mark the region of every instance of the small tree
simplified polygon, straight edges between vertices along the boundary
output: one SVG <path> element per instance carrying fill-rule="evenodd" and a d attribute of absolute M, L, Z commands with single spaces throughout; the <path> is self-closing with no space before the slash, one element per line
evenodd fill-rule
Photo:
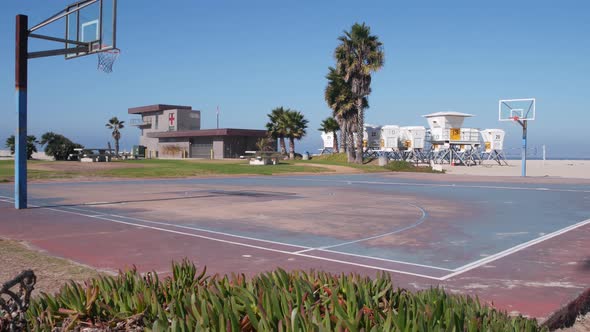
<path fill-rule="evenodd" d="M 289 109 L 286 109 L 281 106 L 274 109 L 268 115 L 269 121 L 266 125 L 267 131 L 269 136 L 276 140 L 278 139 L 281 151 L 281 154 L 285 155 L 286 153 L 285 136 L 286 138 L 285 117 L 285 113 L 289 111 Z"/>
<path fill-rule="evenodd" d="M 274 139 L 271 137 L 262 137 L 257 140 L 256 145 L 258 151 L 264 152 L 268 152 L 273 151 L 274 147 Z"/>
<path fill-rule="evenodd" d="M 339 153 L 338 134 L 337 132 L 341 129 L 337 121 L 332 117 L 328 117 L 322 121 L 321 126 L 318 130 L 319 130 L 327 134 L 329 133 L 333 133 L 333 150 L 335 153 Z"/>
<path fill-rule="evenodd" d="M 115 154 L 118 158 L 119 154 L 119 141 L 121 137 L 120 129 L 124 129 L 124 121 L 120 121 L 117 117 L 112 117 L 105 126 L 109 129 L 113 130 L 112 131 L 112 136 L 115 141 Z"/>
<path fill-rule="evenodd" d="M 285 135 L 289 140 L 289 158 L 294 160 L 295 156 L 295 140 L 299 140 L 305 136 L 308 122 L 309 121 L 304 118 L 303 114 L 298 111 L 293 110 L 289 110 L 285 112 Z"/>
<path fill-rule="evenodd" d="M 83 148 L 83 146 L 79 144 L 73 142 L 61 134 L 57 134 L 52 132 L 48 132 L 43 134 L 39 143 L 40 145 L 45 146 L 44 151 L 47 155 L 55 158 L 55 160 L 67 160 L 68 156 L 74 153 L 74 149 L 79 148 Z"/>
<path fill-rule="evenodd" d="M 38 152 L 36 145 L 37 144 L 39 143 L 34 135 L 28 135 L 27 138 L 27 159 L 32 159 L 32 157 L 33 153 Z M 12 135 L 8 138 L 7 138 L 5 146 L 10 149 L 11 154 L 15 155 L 15 147 L 16 149 L 15 141 L 15 137 L 16 136 Z"/>

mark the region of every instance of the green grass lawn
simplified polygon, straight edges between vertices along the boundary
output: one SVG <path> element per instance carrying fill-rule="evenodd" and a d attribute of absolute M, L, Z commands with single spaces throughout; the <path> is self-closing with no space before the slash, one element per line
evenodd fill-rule
<path fill-rule="evenodd" d="M 75 171 L 57 170 L 35 170 L 35 166 L 50 165 L 52 161 L 28 161 L 28 180 L 53 179 L 83 177 L 114 177 L 137 178 L 184 177 L 221 174 L 228 175 L 268 175 L 307 172 L 311 173 L 330 172 L 326 168 L 284 163 L 278 165 L 258 166 L 250 166 L 247 161 L 239 160 L 224 161 L 200 160 L 152 160 L 140 160 L 116 161 L 112 163 L 125 163 L 129 167 L 101 170 L 85 169 Z M 0 182 L 14 182 L 14 160 L 0 160 Z"/>
<path fill-rule="evenodd" d="M 387 170 L 382 167 L 380 167 L 376 164 L 371 162 L 367 162 L 361 165 L 353 163 L 348 163 L 346 154 L 341 153 L 339 154 L 331 154 L 327 155 L 315 156 L 310 160 L 297 160 L 293 162 L 296 164 L 302 164 L 306 163 L 311 164 L 320 164 L 329 165 L 344 166 L 359 169 L 365 172 L 386 172 Z"/>
<path fill-rule="evenodd" d="M 433 171 L 431 167 L 427 166 L 422 166 L 418 167 L 409 162 L 401 161 L 393 161 L 384 167 L 378 166 L 376 159 L 369 160 L 365 160 L 363 165 L 352 163 L 348 163 L 346 153 L 340 153 L 338 154 L 333 154 L 317 156 L 314 157 L 310 160 L 305 161 L 303 160 L 295 161 L 295 163 L 300 163 L 319 164 L 345 166 L 355 168 L 367 173 L 376 172 L 386 172 L 390 171 L 399 172 L 409 172 L 432 173 L 438 173 L 440 172 Z"/>
<path fill-rule="evenodd" d="M 257 166 L 249 165 L 247 161 L 203 161 L 171 160 L 153 159 L 151 160 L 140 160 L 120 161 L 123 163 L 134 165 L 138 165 L 138 167 L 113 169 L 94 173 L 99 176 L 116 177 L 149 178 L 152 177 L 183 177 L 218 174 L 233 175 L 267 175 L 302 172 L 310 172 L 315 173 L 328 171 L 326 168 L 297 165 L 288 163 L 280 163 L 279 165 Z"/>

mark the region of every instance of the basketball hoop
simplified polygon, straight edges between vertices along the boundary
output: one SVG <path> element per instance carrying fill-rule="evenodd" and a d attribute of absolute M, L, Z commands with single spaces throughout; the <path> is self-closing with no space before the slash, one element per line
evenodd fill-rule
<path fill-rule="evenodd" d="M 512 119 L 514 121 L 519 121 L 519 117 L 517 116 L 513 116 Z"/>
<path fill-rule="evenodd" d="M 106 51 L 97 53 L 98 57 L 98 64 L 97 69 L 102 71 L 106 73 L 111 73 L 112 71 L 113 66 L 118 57 L 120 53 L 120 50 L 116 48 L 112 49 Z"/>

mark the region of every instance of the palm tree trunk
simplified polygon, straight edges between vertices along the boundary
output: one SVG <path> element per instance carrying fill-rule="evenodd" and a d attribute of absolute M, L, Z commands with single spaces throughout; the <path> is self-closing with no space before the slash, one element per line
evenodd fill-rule
<path fill-rule="evenodd" d="M 363 141 L 364 119 L 363 98 L 357 98 L 357 129 L 356 127 L 357 136 L 356 149 L 357 147 L 356 156 L 356 164 L 363 164 Z"/>
<path fill-rule="evenodd" d="M 355 161 L 354 137 L 354 127 L 352 121 L 348 121 L 348 127 L 346 140 L 347 152 L 347 159 L 348 163 L 351 163 Z"/>
<path fill-rule="evenodd" d="M 119 153 L 119 139 L 115 139 L 115 155 L 118 159 Z"/>
<path fill-rule="evenodd" d="M 347 143 L 346 145 L 347 139 L 347 130 L 346 125 L 347 127 L 347 121 L 344 119 L 342 119 L 340 125 L 341 130 L 340 131 L 341 138 L 339 139 L 341 140 L 340 143 L 341 144 L 340 149 L 343 151 L 341 152 L 346 152 L 347 150 Z"/>
<path fill-rule="evenodd" d="M 295 157 L 295 138 L 293 137 L 289 137 L 289 157 L 292 161 Z"/>
<path fill-rule="evenodd" d="M 279 139 L 280 144 L 281 154 L 284 155 L 286 154 L 286 149 L 285 138 L 281 136 Z"/>
<path fill-rule="evenodd" d="M 337 131 L 334 131 L 333 136 L 333 147 L 334 153 L 339 153 L 338 135 Z"/>

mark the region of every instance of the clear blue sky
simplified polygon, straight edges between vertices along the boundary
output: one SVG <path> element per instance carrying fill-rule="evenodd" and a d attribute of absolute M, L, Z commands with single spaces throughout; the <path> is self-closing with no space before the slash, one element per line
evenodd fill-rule
<path fill-rule="evenodd" d="M 297 149 L 313 151 L 320 146 L 318 124 L 331 113 L 323 98 L 327 68 L 334 64 L 333 53 L 338 37 L 355 22 L 366 22 L 383 43 L 386 56 L 385 67 L 374 75 L 366 122 L 378 124 L 427 125 L 421 114 L 447 110 L 472 113 L 477 116 L 466 121 L 466 126 L 507 129 L 509 146 L 518 147 L 519 127 L 497 121 L 497 100 L 501 98 L 537 97 L 538 120 L 531 124 L 529 136 L 532 146 L 547 144 L 551 156 L 590 157 L 590 37 L 590 4 L 587 0 L 573 1 L 370 1 L 153 1 L 119 0 L 118 45 L 123 52 L 111 75 L 96 71 L 96 56 L 65 61 L 62 56 L 29 60 L 29 132 L 39 136 L 46 131 L 60 132 L 87 146 L 105 146 L 110 135 L 103 125 L 112 115 L 128 121 L 127 108 L 156 103 L 190 105 L 202 111 L 203 128 L 215 127 L 215 107 L 221 106 L 221 127 L 263 128 L 267 112 L 280 105 L 302 111 L 310 121 L 309 135 Z M 0 141 L 14 132 L 16 117 L 14 102 L 14 16 L 20 13 L 29 15 L 31 25 L 43 20 L 73 1 L 53 0 L 2 0 L 0 4 Z M 137 143 L 138 130 L 130 127 L 123 132 L 122 145 L 127 148 Z M 64 27 L 59 25 L 46 31 L 62 36 Z M 31 50 L 46 46 L 32 43 Z"/>

